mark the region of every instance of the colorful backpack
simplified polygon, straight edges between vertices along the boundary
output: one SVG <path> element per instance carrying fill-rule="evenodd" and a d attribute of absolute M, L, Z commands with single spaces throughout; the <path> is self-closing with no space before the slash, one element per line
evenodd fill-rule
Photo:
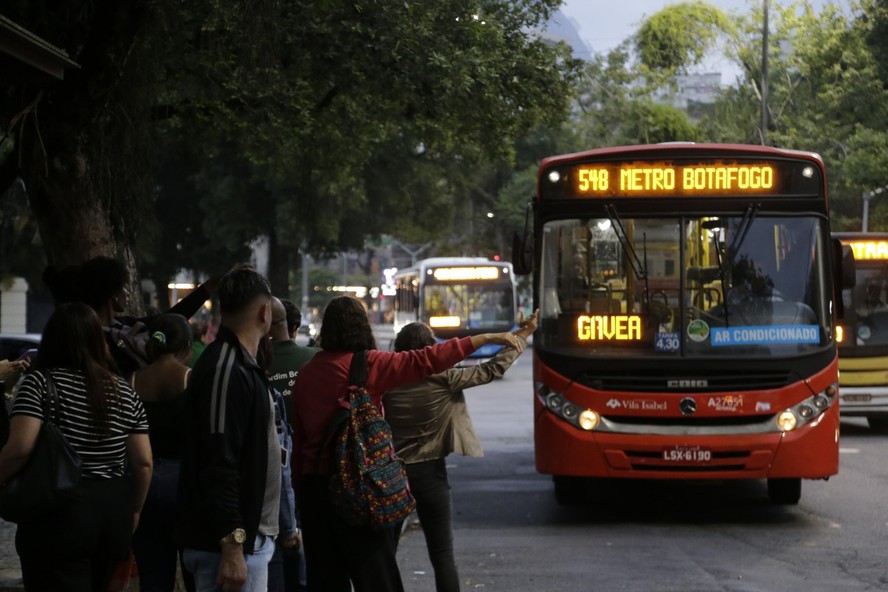
<path fill-rule="evenodd" d="M 340 410 L 328 426 L 326 434 L 332 434 L 331 476 L 328 487 L 333 506 L 349 524 L 380 529 L 391 527 L 404 520 L 415 509 L 415 502 L 409 490 L 403 461 L 396 455 L 392 441 L 391 429 L 364 387 L 367 373 L 365 350 L 354 354 L 351 364 L 349 386 L 347 395 L 349 408 Z"/>

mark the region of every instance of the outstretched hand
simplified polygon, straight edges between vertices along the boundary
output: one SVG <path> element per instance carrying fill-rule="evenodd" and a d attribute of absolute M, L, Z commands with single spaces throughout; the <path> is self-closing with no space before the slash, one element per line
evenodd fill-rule
<path fill-rule="evenodd" d="M 29 360 L 25 358 L 13 361 L 7 360 L 0 360 L 0 382 L 10 381 L 15 382 L 18 378 L 29 366 Z"/>
<path fill-rule="evenodd" d="M 489 334 L 489 341 L 487 342 L 507 347 L 511 347 L 517 350 L 518 352 L 522 352 L 525 348 L 525 342 L 516 335 L 510 332 L 503 333 L 497 333 Z"/>
<path fill-rule="evenodd" d="M 532 314 L 521 322 L 519 330 L 515 333 L 525 338 L 532 334 L 536 331 L 538 325 L 539 309 L 536 309 Z"/>

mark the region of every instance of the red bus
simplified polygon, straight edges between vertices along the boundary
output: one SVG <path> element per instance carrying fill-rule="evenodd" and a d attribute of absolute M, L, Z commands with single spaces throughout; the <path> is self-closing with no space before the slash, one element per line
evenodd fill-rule
<path fill-rule="evenodd" d="M 841 244 L 831 240 L 822 160 L 816 154 L 755 146 L 671 143 L 610 148 L 547 158 L 541 163 L 531 225 L 515 239 L 513 262 L 518 273 L 533 273 L 534 303 L 542 312 L 534 343 L 534 439 L 537 471 L 553 475 L 556 499 L 563 505 L 581 500 L 589 477 L 657 479 L 767 479 L 768 495 L 774 503 L 795 504 L 801 497 L 801 479 L 825 479 L 838 472 L 839 409 L 834 304 L 841 287 Z"/>

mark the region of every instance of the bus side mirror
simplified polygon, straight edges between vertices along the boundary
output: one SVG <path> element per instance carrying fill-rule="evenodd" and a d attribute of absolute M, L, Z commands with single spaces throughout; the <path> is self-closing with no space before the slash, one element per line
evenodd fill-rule
<path fill-rule="evenodd" d="M 533 257 L 534 253 L 532 232 L 525 230 L 524 232 L 516 231 L 513 236 L 512 255 L 512 264 L 515 273 L 519 275 L 525 275 L 533 272 Z"/>
<path fill-rule="evenodd" d="M 845 319 L 844 301 L 842 294 L 842 290 L 853 288 L 856 284 L 856 264 L 854 259 L 853 252 L 850 248 L 842 244 L 840 240 L 836 239 L 832 239 L 833 279 L 833 289 L 836 296 L 835 303 L 835 317 L 840 320 Z"/>
<path fill-rule="evenodd" d="M 856 263 L 852 249 L 848 246 L 844 245 L 837 239 L 833 239 L 833 246 L 835 251 L 837 268 L 836 275 L 840 282 L 839 289 L 844 289 L 856 287 Z"/>

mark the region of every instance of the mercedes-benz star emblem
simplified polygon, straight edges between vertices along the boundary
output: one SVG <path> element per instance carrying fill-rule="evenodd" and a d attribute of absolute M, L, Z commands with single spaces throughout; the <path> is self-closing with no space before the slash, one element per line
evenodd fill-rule
<path fill-rule="evenodd" d="M 696 412 L 697 405 L 694 399 L 689 397 L 687 397 L 682 399 L 679 403 L 679 409 L 683 415 L 690 415 Z"/>

